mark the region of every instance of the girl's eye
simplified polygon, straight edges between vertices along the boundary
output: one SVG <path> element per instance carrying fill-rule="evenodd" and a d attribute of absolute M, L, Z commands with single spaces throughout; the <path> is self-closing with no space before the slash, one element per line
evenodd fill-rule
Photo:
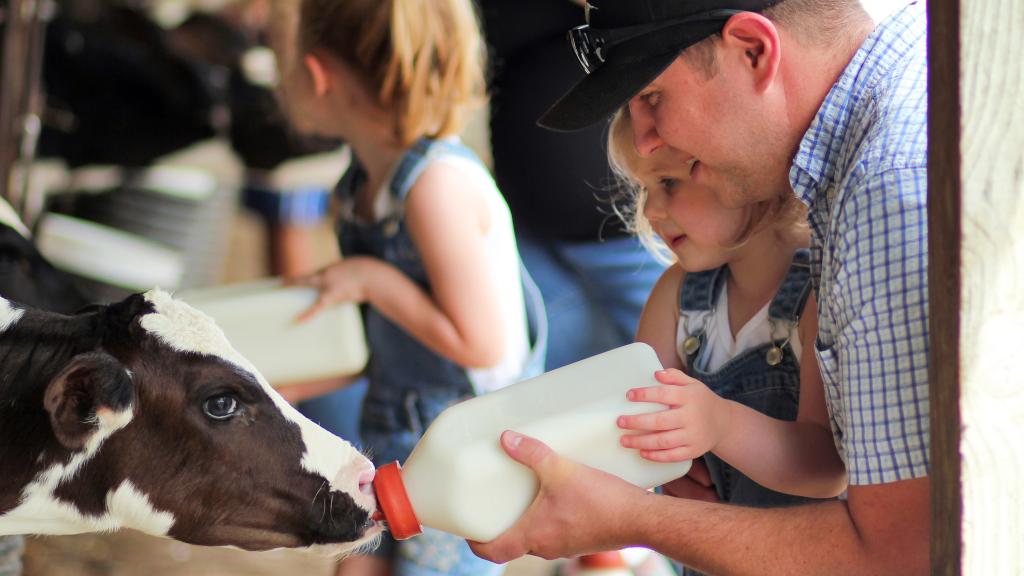
<path fill-rule="evenodd" d="M 205 414 L 210 418 L 214 420 L 225 420 L 237 415 L 239 408 L 239 403 L 236 397 L 231 394 L 220 394 L 206 399 L 203 406 Z"/>
<path fill-rule="evenodd" d="M 662 177 L 659 181 L 660 187 L 667 193 L 672 193 L 678 183 L 678 179 L 670 177 Z"/>

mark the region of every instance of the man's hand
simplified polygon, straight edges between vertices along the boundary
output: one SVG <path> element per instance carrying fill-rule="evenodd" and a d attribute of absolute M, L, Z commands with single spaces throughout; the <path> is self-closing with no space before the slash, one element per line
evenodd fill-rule
<path fill-rule="evenodd" d="M 647 492 L 613 475 L 562 458 L 540 441 L 507 430 L 501 437 L 501 445 L 510 457 L 533 470 L 539 481 L 539 491 L 529 509 L 509 530 L 490 543 L 468 542 L 478 556 L 498 563 L 503 563 L 527 554 L 552 559 L 624 547 L 630 515 L 636 501 L 647 496 Z"/>

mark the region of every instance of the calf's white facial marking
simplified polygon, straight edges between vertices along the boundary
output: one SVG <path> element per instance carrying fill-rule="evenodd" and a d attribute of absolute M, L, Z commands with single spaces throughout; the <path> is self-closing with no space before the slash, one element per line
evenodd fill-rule
<path fill-rule="evenodd" d="M 315 424 L 302 415 L 276 392 L 250 362 L 234 349 L 212 318 L 181 301 L 174 300 L 170 294 L 155 288 L 145 294 L 145 299 L 153 305 L 155 313 L 144 315 L 141 320 L 142 327 L 173 349 L 218 357 L 252 375 L 287 420 L 296 423 L 300 430 L 305 448 L 301 464 L 304 469 L 329 480 L 331 489 L 348 492 L 358 505 L 371 512 L 377 507 L 373 495 L 360 492 L 358 480 L 365 470 L 372 470 L 372 464 L 353 447 Z"/>

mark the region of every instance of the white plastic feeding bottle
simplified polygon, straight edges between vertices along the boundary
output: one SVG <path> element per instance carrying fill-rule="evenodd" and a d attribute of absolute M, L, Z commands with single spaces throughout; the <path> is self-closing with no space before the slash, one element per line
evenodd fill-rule
<path fill-rule="evenodd" d="M 212 317 L 235 348 L 252 362 L 272 386 L 281 387 L 297 382 L 334 378 L 359 373 L 367 362 L 368 352 L 358 307 L 352 303 L 333 306 L 305 322 L 299 323 L 295 319 L 317 301 L 317 290 L 302 286 L 283 286 L 280 279 L 272 278 L 245 283 L 179 292 L 176 296 Z"/>
<path fill-rule="evenodd" d="M 662 367 L 652 347 L 639 343 L 618 348 L 448 408 L 432 423 L 402 467 L 396 462 L 379 467 L 373 484 L 389 530 L 396 539 L 406 539 L 420 533 L 424 525 L 476 541 L 487 542 L 503 533 L 521 516 L 535 496 L 539 485 L 532 471 L 508 457 L 499 445 L 499 436 L 506 428 L 537 438 L 564 457 L 608 472 L 647 489 L 685 475 L 691 462 L 657 463 L 641 458 L 637 450 L 622 447 L 619 438 L 625 432 L 616 426 L 617 416 L 664 410 L 661 404 L 628 402 L 625 392 L 636 387 L 659 385 L 653 375 Z"/>

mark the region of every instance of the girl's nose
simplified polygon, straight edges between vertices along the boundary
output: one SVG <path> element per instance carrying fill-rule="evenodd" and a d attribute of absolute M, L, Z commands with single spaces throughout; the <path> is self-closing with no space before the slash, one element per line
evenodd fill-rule
<path fill-rule="evenodd" d="M 643 206 L 643 215 L 649 222 L 653 224 L 663 220 L 667 217 L 667 200 L 666 195 L 658 192 L 652 192 L 648 191 Z"/>
<path fill-rule="evenodd" d="M 638 154 L 642 157 L 646 157 L 665 144 L 657 130 L 651 109 L 646 103 L 635 96 L 628 104 L 633 127 L 634 145 Z"/>

